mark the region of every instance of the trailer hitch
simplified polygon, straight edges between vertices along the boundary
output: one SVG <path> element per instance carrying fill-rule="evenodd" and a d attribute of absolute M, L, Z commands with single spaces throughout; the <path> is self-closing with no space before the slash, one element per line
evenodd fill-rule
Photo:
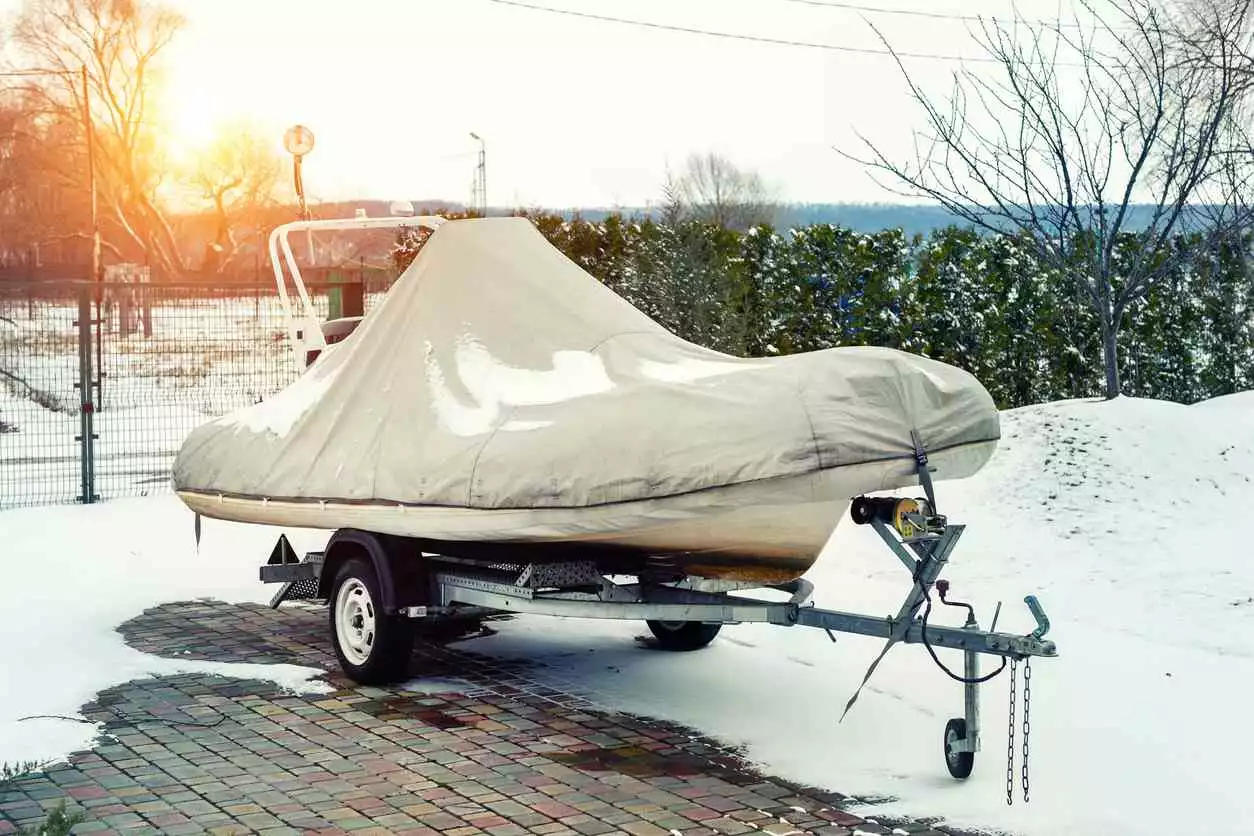
<path fill-rule="evenodd" d="M 1044 610 L 1035 595 L 1027 595 L 1024 600 L 1035 620 L 1038 628 L 1031 633 L 1034 638 L 1039 639 L 1043 638 L 1048 632 L 1050 628 L 1050 622 Z"/>

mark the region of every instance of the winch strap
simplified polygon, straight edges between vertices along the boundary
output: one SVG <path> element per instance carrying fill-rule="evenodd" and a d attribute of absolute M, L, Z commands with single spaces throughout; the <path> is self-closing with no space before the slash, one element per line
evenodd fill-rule
<path fill-rule="evenodd" d="M 911 434 L 914 446 L 916 465 L 920 480 L 933 513 L 938 512 L 926 451 L 923 446 L 917 430 L 912 429 Z"/>

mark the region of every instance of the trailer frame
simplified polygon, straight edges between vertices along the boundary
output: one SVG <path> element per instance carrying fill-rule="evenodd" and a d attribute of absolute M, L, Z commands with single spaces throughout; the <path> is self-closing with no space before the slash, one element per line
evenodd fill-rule
<path fill-rule="evenodd" d="M 911 587 L 896 614 L 876 615 L 819 608 L 813 601 L 814 585 L 803 578 L 777 585 L 685 577 L 672 581 L 608 574 L 593 560 L 571 559 L 508 565 L 420 550 L 406 539 L 346 529 L 335 532 L 326 549 L 297 558 L 285 536 L 281 536 L 267 564 L 259 568 L 261 582 L 283 584 L 270 601 L 273 608 L 290 599 L 326 599 L 333 641 L 343 667 L 343 620 L 337 620 L 336 582 L 347 566 L 343 543 L 352 543 L 355 565 L 373 567 L 358 575 L 374 574 L 378 597 L 372 623 L 382 636 L 383 625 L 420 620 L 485 617 L 504 613 L 645 621 L 667 649 L 693 650 L 708 644 L 723 625 L 754 623 L 823 629 L 834 642 L 836 632 L 886 639 L 886 645 L 863 679 L 864 686 L 885 653 L 895 644 L 925 644 L 939 665 L 936 648 L 962 653 L 962 682 L 964 691 L 963 714 L 946 724 L 944 754 L 949 773 L 960 780 L 970 775 L 980 743 L 980 684 L 991 677 L 980 677 L 980 655 L 1013 660 L 1058 656 L 1055 642 L 1044 638 L 1051 626 L 1042 606 L 1031 594 L 1024 599 L 1037 625 L 1030 634 L 996 633 L 997 611 L 990 630 L 981 629 L 971 605 L 945 600 L 948 584 L 939 578 L 966 527 L 926 513 L 885 513 L 896 500 L 855 498 L 853 521 L 871 526 L 911 576 Z M 943 604 L 968 608 L 967 620 L 961 628 L 927 624 L 927 614 L 918 615 L 936 589 Z M 385 681 L 355 674 L 350 664 L 344 672 L 358 682 Z M 744 595 L 752 589 L 788 597 L 774 599 Z M 398 652 L 407 658 L 412 645 L 403 642 Z"/>

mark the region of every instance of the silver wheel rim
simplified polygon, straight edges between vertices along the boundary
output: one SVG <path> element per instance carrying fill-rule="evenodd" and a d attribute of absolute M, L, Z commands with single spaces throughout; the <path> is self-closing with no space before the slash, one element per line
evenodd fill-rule
<path fill-rule="evenodd" d="M 668 631 L 674 632 L 683 629 L 687 622 L 683 621 L 667 620 L 657 622 L 659 626 Z"/>
<path fill-rule="evenodd" d="M 362 581 L 356 578 L 349 578 L 340 588 L 336 600 L 336 634 L 339 648 L 349 662 L 361 666 L 369 659 L 376 637 L 376 625 L 375 608 L 368 590 Z"/>

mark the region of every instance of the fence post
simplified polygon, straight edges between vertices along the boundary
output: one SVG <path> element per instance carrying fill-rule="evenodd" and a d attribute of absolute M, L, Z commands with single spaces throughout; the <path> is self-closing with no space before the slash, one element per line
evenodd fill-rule
<path fill-rule="evenodd" d="M 80 442 L 81 480 L 81 494 L 78 500 L 83 503 L 92 503 L 98 498 L 94 490 L 94 416 L 95 406 L 92 399 L 93 383 L 92 362 L 93 356 L 92 323 L 92 293 L 89 287 L 81 287 L 78 296 L 78 317 L 75 323 L 78 331 L 79 371 L 77 386 L 80 392 L 80 434 L 74 439 Z"/>
<path fill-rule="evenodd" d="M 342 285 L 342 316 L 347 317 L 359 317 L 364 316 L 364 281 L 360 278 L 356 281 L 349 281 Z"/>

